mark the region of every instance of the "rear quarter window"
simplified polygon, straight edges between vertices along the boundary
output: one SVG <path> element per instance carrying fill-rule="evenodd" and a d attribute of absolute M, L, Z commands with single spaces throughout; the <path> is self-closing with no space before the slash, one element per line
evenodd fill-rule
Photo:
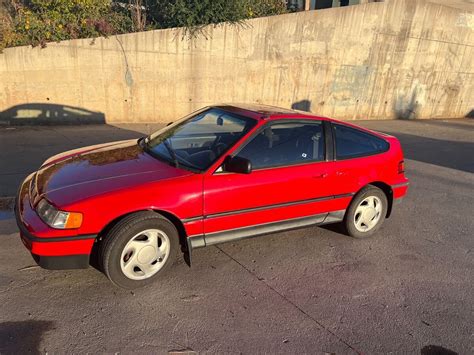
<path fill-rule="evenodd" d="M 340 160 L 345 159 L 367 156 L 385 152 L 389 149 L 389 143 L 383 139 L 357 129 L 346 126 L 337 124 L 333 124 L 333 128 L 335 140 L 336 152 L 336 159 Z"/>

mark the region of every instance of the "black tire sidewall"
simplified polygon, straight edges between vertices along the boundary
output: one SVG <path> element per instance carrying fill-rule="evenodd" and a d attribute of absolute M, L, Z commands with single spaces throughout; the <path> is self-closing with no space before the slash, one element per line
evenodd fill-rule
<path fill-rule="evenodd" d="M 387 198 L 384 192 L 380 189 L 374 186 L 367 186 L 357 193 L 353 199 L 345 216 L 344 221 L 345 226 L 347 231 L 350 236 L 356 238 L 361 239 L 368 238 L 374 235 L 381 227 L 385 218 L 387 213 L 388 203 Z M 354 220 L 354 215 L 357 208 L 360 203 L 366 198 L 372 196 L 376 196 L 381 200 L 382 204 L 382 208 L 381 217 L 378 222 L 376 226 L 367 232 L 362 232 L 358 231 L 355 225 Z"/>
<path fill-rule="evenodd" d="M 179 242 L 178 233 L 174 225 L 168 220 L 153 212 L 138 214 L 134 216 L 126 218 L 117 224 L 107 235 L 103 247 L 102 260 L 104 272 L 113 283 L 123 288 L 130 289 L 142 287 L 151 283 L 157 278 L 164 274 L 169 267 L 175 262 L 179 246 Z M 148 229 L 160 229 L 167 235 L 170 241 L 170 253 L 163 267 L 154 275 L 148 279 L 140 280 L 133 280 L 127 277 L 121 269 L 120 262 L 122 252 L 128 242 L 137 234 Z"/>

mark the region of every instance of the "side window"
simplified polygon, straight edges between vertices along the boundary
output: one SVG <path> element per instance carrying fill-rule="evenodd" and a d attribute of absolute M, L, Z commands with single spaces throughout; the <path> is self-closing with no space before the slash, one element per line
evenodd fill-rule
<path fill-rule="evenodd" d="M 375 154 L 387 151 L 390 145 L 384 140 L 368 133 L 349 127 L 343 125 L 333 124 L 333 129 L 335 134 L 336 148 L 336 159 L 345 159 L 358 157 Z"/>
<path fill-rule="evenodd" d="M 319 121 L 312 121 L 305 123 L 300 122 L 290 123 L 280 123 L 267 126 L 261 131 L 247 144 L 243 148 L 237 155 L 251 161 L 253 169 L 257 169 L 297 164 L 308 162 L 324 161 L 325 157 L 325 144 L 323 130 L 323 124 Z"/>

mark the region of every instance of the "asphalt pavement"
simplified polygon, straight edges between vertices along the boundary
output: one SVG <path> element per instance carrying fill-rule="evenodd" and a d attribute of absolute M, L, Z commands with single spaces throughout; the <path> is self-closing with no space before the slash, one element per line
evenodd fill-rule
<path fill-rule="evenodd" d="M 308 228 L 195 250 L 192 269 L 182 261 L 157 283 L 136 291 L 127 291 L 114 287 L 98 270 L 48 271 L 37 267 L 19 239 L 15 222 L 8 213 L 0 215 L 0 353 L 55 353 L 114 352 L 163 353 L 173 352 L 244 353 L 325 353 L 348 354 L 411 353 L 432 354 L 453 352 L 463 354 L 474 353 L 474 120 L 452 121 L 363 121 L 361 125 L 398 136 L 405 151 L 407 175 L 411 180 L 409 194 L 374 238 L 363 241 L 351 239 L 334 226 Z M 12 196 L 22 178 L 52 154 L 85 145 L 140 136 L 156 128 L 152 125 L 130 125 L 117 127 L 103 126 L 0 128 L 0 178 L 1 196 Z"/>

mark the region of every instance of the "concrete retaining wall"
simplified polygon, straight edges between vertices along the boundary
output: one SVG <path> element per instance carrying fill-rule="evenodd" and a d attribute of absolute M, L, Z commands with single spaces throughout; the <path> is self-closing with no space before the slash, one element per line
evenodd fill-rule
<path fill-rule="evenodd" d="M 341 119 L 442 118 L 464 118 L 474 107 L 474 16 L 472 11 L 416 0 L 394 0 L 385 2 L 284 15 L 252 20 L 242 27 L 224 26 L 208 29 L 207 38 L 182 41 L 182 32 L 173 29 L 130 34 L 107 38 L 76 40 L 49 44 L 45 49 L 25 47 L 7 49 L 0 56 L 0 109 L 5 117 L 36 117 L 44 119 L 97 118 L 111 122 L 168 122 L 203 106 L 218 102 L 255 102 L 302 109 Z"/>

